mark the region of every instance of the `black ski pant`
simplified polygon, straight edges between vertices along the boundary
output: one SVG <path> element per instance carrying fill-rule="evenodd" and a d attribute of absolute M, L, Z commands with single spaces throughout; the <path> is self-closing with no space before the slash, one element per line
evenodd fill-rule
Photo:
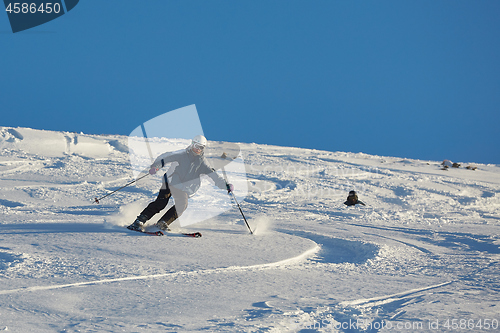
<path fill-rule="evenodd" d="M 156 200 L 150 203 L 140 214 L 145 216 L 147 220 L 151 219 L 154 215 L 158 213 L 166 207 L 171 197 L 175 198 L 174 199 L 174 205 L 159 219 L 165 222 L 169 225 L 177 219 L 186 209 L 188 205 L 188 194 L 185 192 L 174 187 L 169 187 L 165 182 L 160 191 Z"/>

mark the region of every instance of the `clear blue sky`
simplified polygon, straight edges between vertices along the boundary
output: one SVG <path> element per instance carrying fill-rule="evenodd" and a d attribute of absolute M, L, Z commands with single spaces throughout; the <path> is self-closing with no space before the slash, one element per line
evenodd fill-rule
<path fill-rule="evenodd" d="M 500 1 L 423 0 L 417 1 L 254 0 L 250 1 L 216 0 L 83 0 L 66 15 L 36 28 L 12 34 L 6 13 L 0 13 L 0 126 L 16 126 L 97 134 L 128 134 L 143 122 L 168 111 L 195 103 L 206 135 L 210 140 L 261 143 L 412 158 L 500 164 Z"/>

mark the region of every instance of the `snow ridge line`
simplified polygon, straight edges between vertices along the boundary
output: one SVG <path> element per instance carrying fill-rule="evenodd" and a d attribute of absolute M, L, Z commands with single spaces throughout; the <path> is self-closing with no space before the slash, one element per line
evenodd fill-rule
<path fill-rule="evenodd" d="M 119 278 L 98 280 L 85 282 L 44 286 L 38 286 L 26 287 L 8 290 L 0 290 L 0 295 L 13 294 L 23 292 L 31 292 L 85 286 L 127 281 L 132 281 L 171 277 L 195 275 L 201 275 L 216 274 L 228 272 L 237 272 L 251 270 L 260 270 L 278 268 L 297 263 L 315 254 L 320 250 L 320 246 L 316 244 L 316 246 L 295 257 L 285 259 L 280 261 L 269 263 L 244 266 L 231 266 L 223 268 L 219 268 L 191 271 L 181 271 L 170 273 L 157 274 L 125 277 Z"/>

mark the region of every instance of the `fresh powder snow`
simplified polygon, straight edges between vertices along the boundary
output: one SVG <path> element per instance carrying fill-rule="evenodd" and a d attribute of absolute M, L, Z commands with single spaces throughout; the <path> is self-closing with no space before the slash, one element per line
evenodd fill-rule
<path fill-rule="evenodd" d="M 245 162 L 246 182 L 237 184 L 234 194 L 249 192 L 238 201 L 254 233 L 250 234 L 239 211 L 229 199 L 213 202 L 210 191 L 220 191 L 205 180 L 199 193 L 192 198 L 202 213 L 204 207 L 226 205 L 224 212 L 205 221 L 182 227 L 176 222 L 173 231 L 202 232 L 203 238 L 188 238 L 172 232 L 163 237 L 145 235 L 125 229 L 149 201 L 154 200 L 160 187 L 162 173 L 147 177 L 95 203 L 93 198 L 105 195 L 134 180 L 130 162 L 126 136 L 45 131 L 26 128 L 0 127 L 0 212 L 0 330 L 20 332 L 385 332 L 500 331 L 500 166 L 458 161 L 459 167 L 444 168 L 442 162 L 242 143 L 238 144 Z M 352 189 L 366 205 L 347 206 L 343 203 Z M 221 156 L 220 143 L 211 142 L 206 155 Z"/>

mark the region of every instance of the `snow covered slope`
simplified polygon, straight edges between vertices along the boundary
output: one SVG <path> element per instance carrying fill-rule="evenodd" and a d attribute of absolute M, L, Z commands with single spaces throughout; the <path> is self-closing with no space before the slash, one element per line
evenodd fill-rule
<path fill-rule="evenodd" d="M 0 283 L 0 329 L 18 332 L 289 332 L 297 331 L 344 332 L 436 332 L 457 329 L 499 331 L 500 189 L 500 166 L 475 164 L 478 170 L 467 170 L 468 161 L 459 168 L 442 169 L 439 162 L 239 143 L 246 163 L 249 195 L 240 204 L 256 234 L 250 236 L 237 209 L 184 229 L 203 232 L 203 238 L 146 236 L 123 229 L 158 192 L 161 175 L 149 177 L 95 204 L 92 199 L 115 190 L 133 179 L 128 157 L 127 136 L 104 136 L 0 127 Z M 343 204 L 350 190 L 356 190 L 366 206 L 347 207 Z M 202 190 L 198 198 L 208 206 L 213 204 Z M 206 153 L 221 153 L 214 148 Z"/>

